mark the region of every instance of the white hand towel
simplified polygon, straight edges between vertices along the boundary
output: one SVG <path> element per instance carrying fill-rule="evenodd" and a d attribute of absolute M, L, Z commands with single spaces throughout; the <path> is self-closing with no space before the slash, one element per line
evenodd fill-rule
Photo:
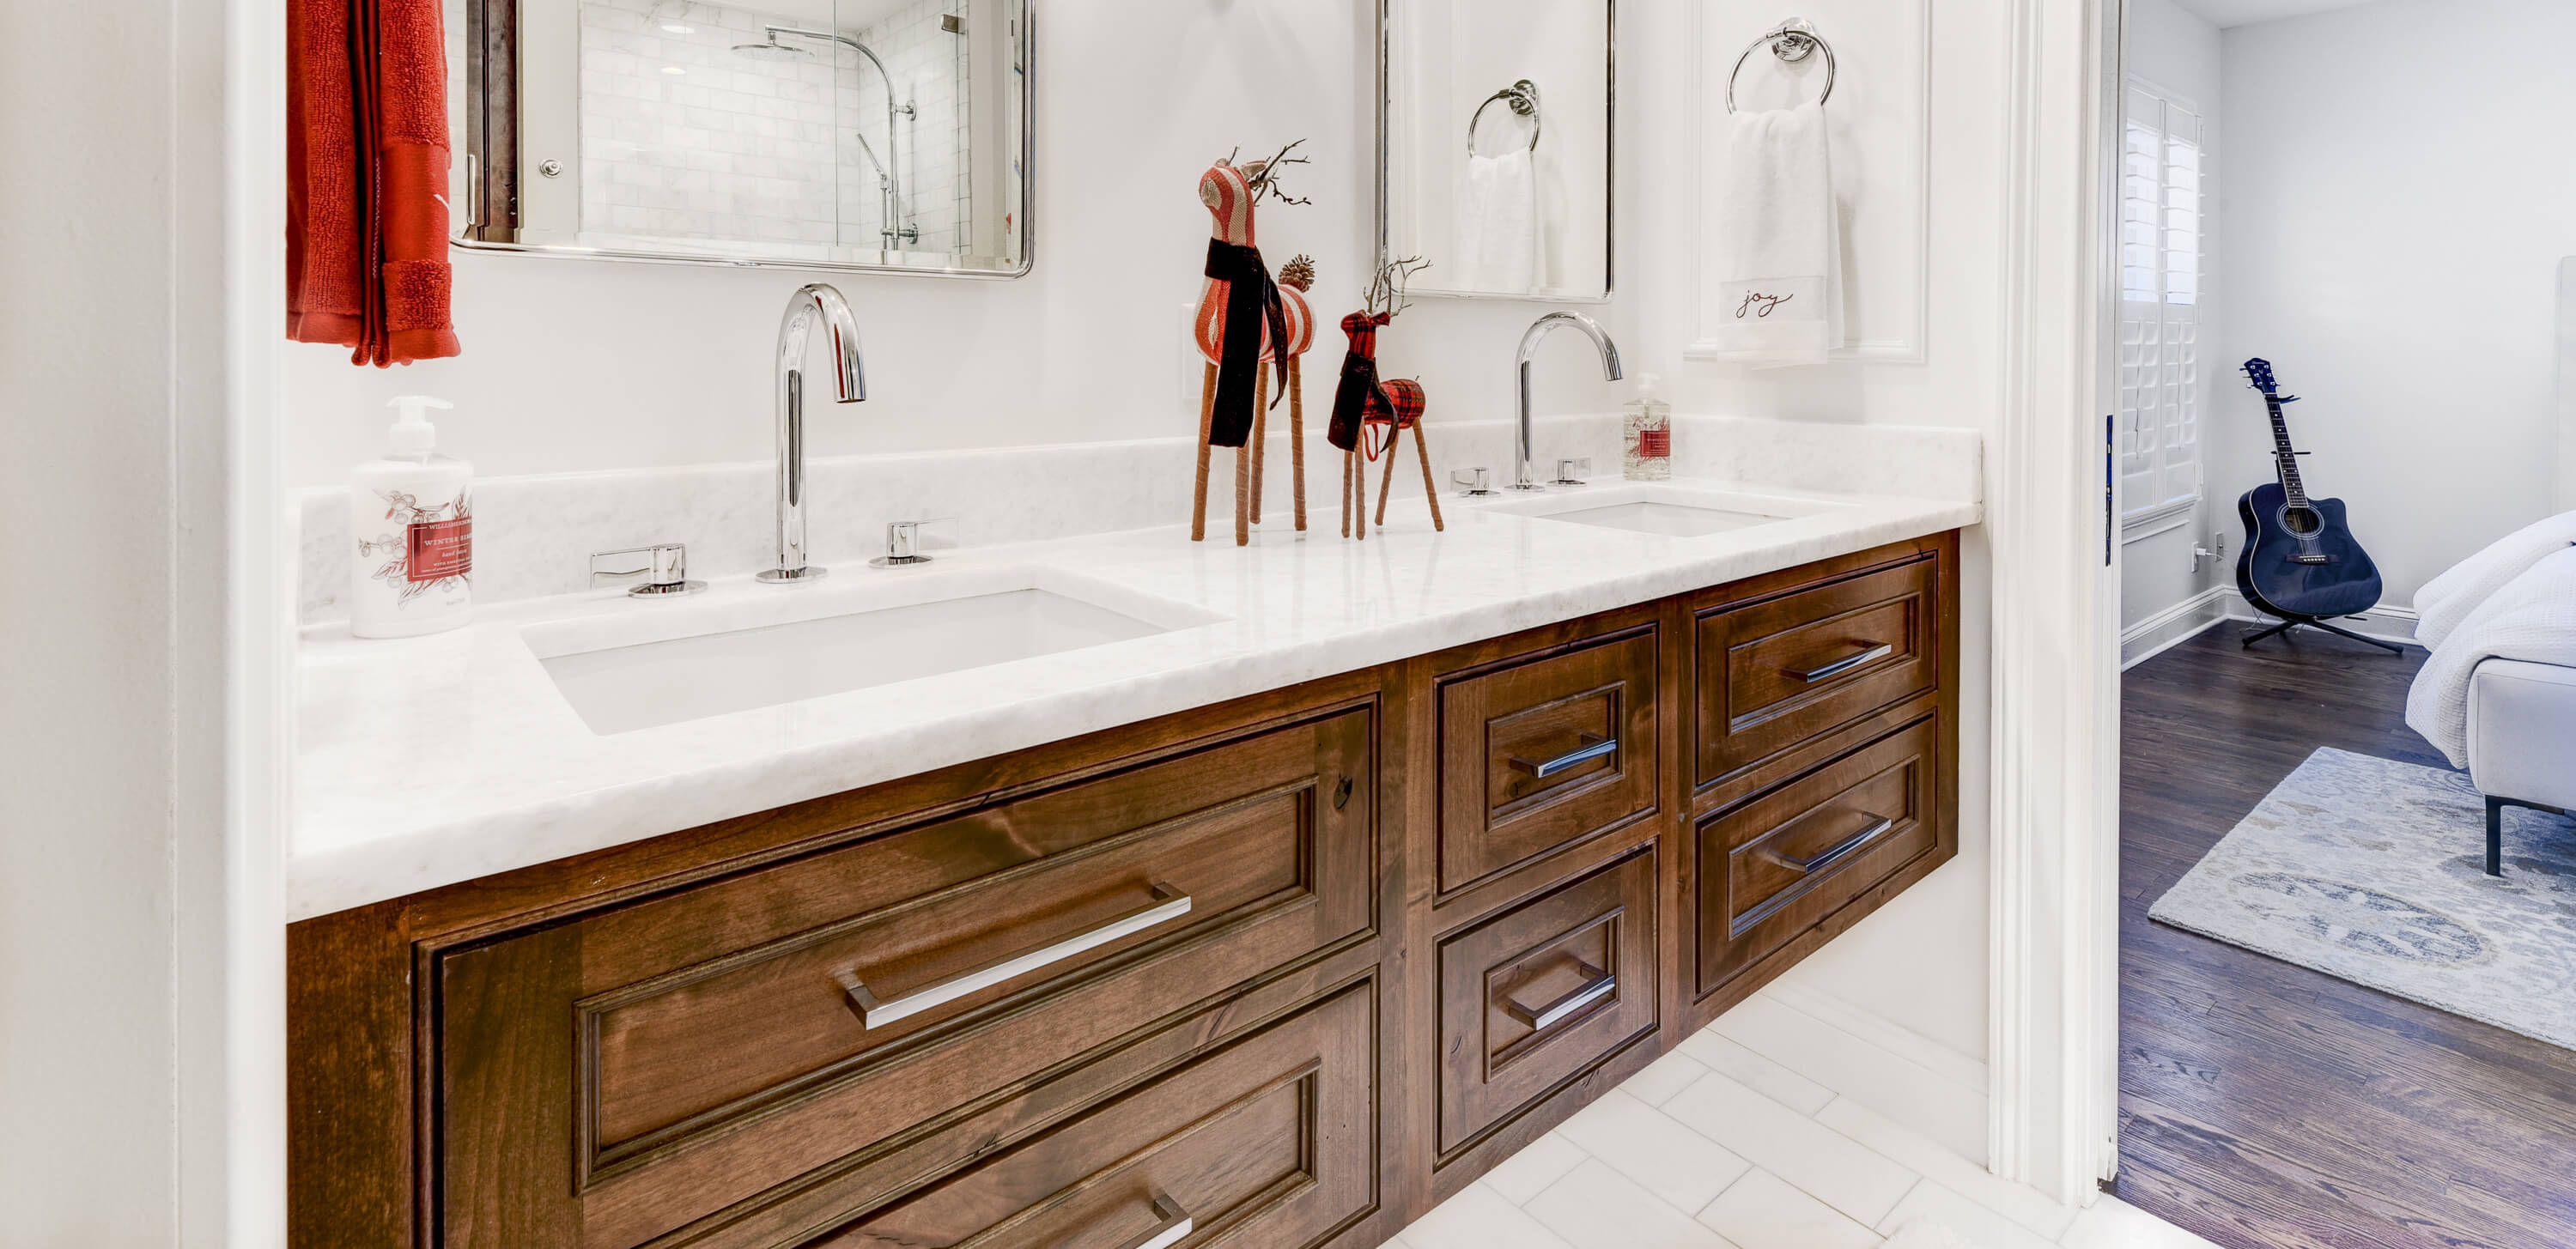
<path fill-rule="evenodd" d="M 1533 153 L 1525 149 L 1494 157 L 1470 154 L 1460 198 L 1457 243 L 1462 272 L 1455 280 L 1460 289 L 1490 292 L 1525 293 L 1536 289 L 1543 274 L 1535 163 Z"/>
<path fill-rule="evenodd" d="M 1731 120 L 1728 140 L 1730 159 L 1715 221 L 1718 287 L 1713 338 L 1723 359 L 1760 368 L 1819 363 L 1844 342 L 1838 212 L 1832 183 L 1825 114 L 1821 105 L 1810 103 L 1787 110 L 1737 113 Z"/>
<path fill-rule="evenodd" d="M 2405 722 L 2438 748 L 2457 766 L 2467 767 L 2466 701 L 2474 671 L 2485 659 L 2498 658 L 2576 667 L 2576 547 L 2567 547 L 2539 560 L 2476 607 L 2432 653 L 2411 684 Z"/>
<path fill-rule="evenodd" d="M 2425 647 L 2438 649 L 2451 632 L 2494 593 L 2509 584 L 2542 559 L 2576 543 L 2576 510 L 2536 522 L 2498 541 L 2426 583 L 2415 595 L 2414 607 L 2420 617 L 2414 635 Z"/>

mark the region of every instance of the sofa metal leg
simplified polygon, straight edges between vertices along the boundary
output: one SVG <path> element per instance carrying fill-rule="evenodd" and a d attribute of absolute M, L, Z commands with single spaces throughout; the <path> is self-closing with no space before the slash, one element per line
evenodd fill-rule
<path fill-rule="evenodd" d="M 2485 798 L 2487 843 L 2486 873 L 2491 876 L 2501 876 L 2502 811 L 2506 803 L 2500 798 L 2489 796 Z"/>

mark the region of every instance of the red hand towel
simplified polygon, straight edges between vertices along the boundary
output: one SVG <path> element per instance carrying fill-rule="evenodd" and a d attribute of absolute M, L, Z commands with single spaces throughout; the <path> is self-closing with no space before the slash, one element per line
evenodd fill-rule
<path fill-rule="evenodd" d="M 449 152 L 445 116 L 445 64 L 440 0 L 288 0 L 288 335 L 291 340 L 349 345 L 353 363 L 385 365 L 460 354 L 449 314 L 451 273 L 447 260 Z"/>

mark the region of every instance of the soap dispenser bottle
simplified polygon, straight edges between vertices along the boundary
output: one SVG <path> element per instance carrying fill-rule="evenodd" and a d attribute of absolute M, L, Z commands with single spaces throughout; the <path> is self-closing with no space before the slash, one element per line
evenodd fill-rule
<path fill-rule="evenodd" d="M 390 428 L 387 455 L 360 465 L 352 473 L 350 496 L 353 558 L 350 603 L 352 633 L 363 638 L 406 637 L 454 628 L 466 622 L 471 604 L 473 533 L 470 464 L 435 452 L 435 432 L 426 410 L 452 408 L 450 402 L 413 394 L 389 401 L 399 417 Z"/>
<path fill-rule="evenodd" d="M 1626 479 L 1634 481 L 1660 481 L 1670 479 L 1671 433 L 1670 406 L 1658 396 L 1659 376 L 1649 373 L 1640 376 L 1636 389 L 1636 397 L 1625 405 L 1623 473 Z"/>

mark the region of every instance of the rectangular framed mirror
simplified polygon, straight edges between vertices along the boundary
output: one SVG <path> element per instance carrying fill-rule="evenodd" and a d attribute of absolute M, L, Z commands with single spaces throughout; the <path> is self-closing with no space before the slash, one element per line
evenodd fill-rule
<path fill-rule="evenodd" d="M 1615 0 L 1379 0 L 1379 262 L 1417 256 L 1431 263 L 1414 281 L 1410 293 L 1559 302 L 1605 302 L 1612 293 L 1615 153 Z"/>
<path fill-rule="evenodd" d="M 450 49 L 456 243 L 463 247 L 551 255 L 1015 278 L 1031 266 L 1032 0 L 444 0 Z"/>

